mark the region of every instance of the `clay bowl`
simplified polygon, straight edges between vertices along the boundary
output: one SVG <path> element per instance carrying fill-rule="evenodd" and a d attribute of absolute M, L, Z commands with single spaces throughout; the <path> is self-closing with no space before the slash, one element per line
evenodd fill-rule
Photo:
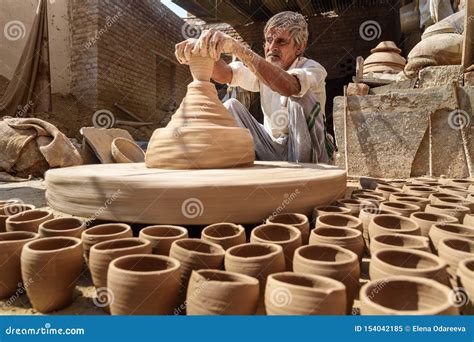
<path fill-rule="evenodd" d="M 472 179 L 451 179 L 445 184 L 464 188 L 465 189 L 469 189 L 470 186 L 474 185 L 474 180 Z"/>
<path fill-rule="evenodd" d="M 375 190 L 369 189 L 354 189 L 351 194 L 351 198 L 358 198 L 353 196 L 357 195 L 361 195 L 359 194 L 368 195 L 372 195 L 377 196 L 381 198 L 383 198 L 383 194 Z"/>
<path fill-rule="evenodd" d="M 274 243 L 279 245 L 283 248 L 283 252 L 285 256 L 285 264 L 286 270 L 292 271 L 292 263 L 295 250 L 302 245 L 301 232 L 296 228 L 290 225 L 278 224 L 264 224 L 254 228 L 251 233 L 250 242 L 265 243 Z"/>
<path fill-rule="evenodd" d="M 232 272 L 217 270 L 200 270 L 192 272 L 189 283 L 187 294 L 187 315 L 253 315 L 256 311 L 259 294 L 259 282 L 256 278 L 246 275 Z"/>
<path fill-rule="evenodd" d="M 103 224 L 92 227 L 87 229 L 83 232 L 81 236 L 83 244 L 84 252 L 84 256 L 87 263 L 89 262 L 89 252 L 93 245 L 103 241 L 118 239 L 123 238 L 129 238 L 133 236 L 132 229 L 128 224 L 120 223 L 110 223 L 108 224 Z"/>
<path fill-rule="evenodd" d="M 343 283 L 334 279 L 327 277 L 308 274 L 298 274 L 291 272 L 283 272 L 270 275 L 267 284 L 265 291 L 265 306 L 268 315 L 282 315 L 286 316 L 295 315 L 344 315 L 347 306 L 346 291 Z"/>
<path fill-rule="evenodd" d="M 470 193 L 470 191 L 462 187 L 449 185 L 442 185 L 438 186 L 438 191 L 442 193 L 450 194 L 460 196 L 464 198 L 466 198 Z"/>
<path fill-rule="evenodd" d="M 11 204 L 11 203 L 7 201 L 2 201 L 7 203 L 6 204 L 1 206 L 0 207 L 0 232 L 5 232 L 6 230 L 5 223 L 8 217 L 19 213 L 25 211 L 35 209 L 35 206 L 30 204 Z"/>
<path fill-rule="evenodd" d="M 449 198 L 450 199 L 459 199 L 463 200 L 464 198 L 460 196 L 444 193 L 438 192 L 440 193 L 434 193 L 430 195 L 428 199 L 429 199 L 431 204 L 440 204 L 436 201 L 439 199 Z"/>
<path fill-rule="evenodd" d="M 383 196 L 379 196 L 371 194 L 353 194 L 352 197 L 354 199 L 362 200 L 363 201 L 367 201 L 372 203 L 376 206 L 378 206 L 383 202 L 386 200 Z"/>
<path fill-rule="evenodd" d="M 0 200 L 0 208 L 6 206 L 13 204 L 22 204 L 22 201 L 19 199 L 10 199 L 6 200 Z"/>
<path fill-rule="evenodd" d="M 421 210 L 420 206 L 419 206 L 412 204 L 401 202 L 396 202 L 389 201 L 385 202 L 380 205 L 380 209 L 387 211 L 392 212 L 398 213 L 403 216 L 408 217 L 413 213 Z"/>
<path fill-rule="evenodd" d="M 318 217 L 316 221 L 316 228 L 323 227 L 335 227 L 352 228 L 360 231 L 361 233 L 363 230 L 362 221 L 358 218 L 352 216 L 340 214 L 332 214 L 330 215 L 326 215 Z"/>
<path fill-rule="evenodd" d="M 346 296 L 347 300 L 346 309 L 347 314 L 351 313 L 351 309 L 355 298 L 359 289 L 359 284 L 360 270 L 359 261 L 356 254 L 349 250 L 338 246 L 326 244 L 319 244 L 317 245 L 309 245 L 300 247 L 295 251 L 294 262 L 294 272 L 314 275 L 325 276 L 342 282 L 346 287 Z"/>
<path fill-rule="evenodd" d="M 421 277 L 435 280 L 441 283 L 449 286 L 448 276 L 446 270 L 447 264 L 438 257 L 428 252 L 417 250 L 393 247 L 392 248 L 380 249 L 373 252 L 371 261 L 369 267 L 369 275 L 371 280 L 376 280 L 386 278 L 393 275 L 401 275 Z"/>
<path fill-rule="evenodd" d="M 290 225 L 296 228 L 301 232 L 302 244 L 306 244 L 308 243 L 310 227 L 308 218 L 305 215 L 297 213 L 284 213 L 269 217 L 266 221 L 266 223 L 278 223 L 283 224 Z"/>
<path fill-rule="evenodd" d="M 420 227 L 421 231 L 421 235 L 427 237 L 429 236 L 429 232 L 433 224 L 448 223 L 457 223 L 458 221 L 456 218 L 448 215 L 422 212 L 417 212 L 410 215 L 410 219 L 416 222 Z"/>
<path fill-rule="evenodd" d="M 468 214 L 466 215 L 465 216 L 463 222 L 464 225 L 473 226 L 474 226 L 474 214 Z"/>
<path fill-rule="evenodd" d="M 226 250 L 231 247 L 242 244 L 246 242 L 246 237 L 245 230 L 243 226 L 230 223 L 217 223 L 208 226 L 203 229 L 201 233 L 201 239 L 207 241 L 215 243 L 222 246 Z"/>
<path fill-rule="evenodd" d="M 470 208 L 465 207 L 456 205 L 438 204 L 431 204 L 426 207 L 425 212 L 430 213 L 443 214 L 451 216 L 457 218 L 459 222 L 462 222 L 465 215 L 471 212 Z"/>
<path fill-rule="evenodd" d="M 387 278 L 370 281 L 361 288 L 359 297 L 361 304 L 361 315 L 459 315 L 459 310 L 451 300 L 452 292 L 450 288 L 434 280 L 425 278 L 408 276 L 392 276 Z"/>
<path fill-rule="evenodd" d="M 387 182 L 389 186 L 394 187 L 400 189 L 402 189 L 405 184 L 407 183 L 406 180 L 392 180 Z"/>
<path fill-rule="evenodd" d="M 24 245 L 21 255 L 21 266 L 22 278 L 25 282 L 28 281 L 29 285 L 25 287 L 29 299 L 34 309 L 40 312 L 45 313 L 64 308 L 72 303 L 75 285 L 81 274 L 83 266 L 83 253 L 81 240 L 73 237 L 50 237 L 33 240 Z"/>
<path fill-rule="evenodd" d="M 402 197 L 396 198 L 392 201 L 395 202 L 397 202 L 411 204 L 420 207 L 420 211 L 424 211 L 426 206 L 431 203 L 430 202 L 428 199 L 419 197 L 408 196 L 406 197 Z"/>
<path fill-rule="evenodd" d="M 353 216 L 358 216 L 361 209 L 367 207 L 377 207 L 377 205 L 369 201 L 357 199 L 344 199 L 336 201 L 336 205 L 342 207 L 350 209 L 352 217 Z"/>
<path fill-rule="evenodd" d="M 364 250 L 364 242 L 361 231 L 352 228 L 332 227 L 320 227 L 312 230 L 310 235 L 309 242 L 310 245 L 319 244 L 330 244 L 339 246 L 348 249 L 355 253 L 360 260 L 362 258 Z"/>
<path fill-rule="evenodd" d="M 81 238 L 82 233 L 86 228 L 85 222 L 77 218 L 71 217 L 69 218 L 55 218 L 44 222 L 39 225 L 38 231 L 41 237 L 67 236 L 72 237 Z"/>
<path fill-rule="evenodd" d="M 404 193 L 410 194 L 416 197 L 420 197 L 427 198 L 431 195 L 430 194 L 438 192 L 437 191 L 437 190 L 433 188 L 428 186 L 414 185 L 404 185 L 403 190 Z"/>
<path fill-rule="evenodd" d="M 155 225 L 146 227 L 140 230 L 139 237 L 147 240 L 151 242 L 152 249 L 152 253 L 159 255 L 164 255 L 168 256 L 170 251 L 171 246 L 174 241 L 186 238 L 188 238 L 188 232 L 186 228 L 180 226 L 168 225 Z"/>
<path fill-rule="evenodd" d="M 118 163 L 141 163 L 145 161 L 145 154 L 141 148 L 134 142 L 125 138 L 119 137 L 112 140 L 111 146 L 111 153 L 114 160 Z"/>
<path fill-rule="evenodd" d="M 462 206 L 470 208 L 471 212 L 474 212 L 474 202 L 469 200 L 469 197 L 468 199 L 460 198 L 455 198 L 452 196 L 449 197 L 439 198 L 436 199 L 434 204 L 440 204 L 453 205 Z"/>
<path fill-rule="evenodd" d="M 394 187 L 390 186 L 378 185 L 375 190 L 381 193 L 382 193 L 385 200 L 389 200 L 390 196 L 393 194 L 402 193 L 402 190 L 399 188 Z"/>
<path fill-rule="evenodd" d="M 466 259 L 474 257 L 474 241 L 464 239 L 456 238 L 444 238 L 439 241 L 438 246 L 438 254 L 440 258 L 447 262 L 448 266 L 448 272 L 453 279 L 455 279 L 459 262 Z"/>
<path fill-rule="evenodd" d="M 107 276 L 107 289 L 113 294 L 114 299 L 110 304 L 110 311 L 112 315 L 171 315 L 179 301 L 180 281 L 180 263 L 176 259 L 161 255 L 141 254 L 123 256 L 113 260 L 110 264 Z"/>
<path fill-rule="evenodd" d="M 0 235 L 0 272 L 1 276 L 0 287 L 0 299 L 7 298 L 15 294 L 22 282 L 21 273 L 20 258 L 21 250 L 26 243 L 38 238 L 38 234 L 31 232 L 2 232 Z"/>
<path fill-rule="evenodd" d="M 439 249 L 438 248 L 439 241 L 444 238 L 460 238 L 469 240 L 474 241 L 474 228 L 466 225 L 453 223 L 449 223 L 447 224 L 434 224 L 431 228 L 429 234 L 430 239 L 433 244 L 435 250 Z"/>
<path fill-rule="evenodd" d="M 36 209 L 32 209 L 21 212 L 12 216 L 9 216 L 5 222 L 6 230 L 11 232 L 16 231 L 23 231 L 38 232 L 38 228 L 40 224 L 44 222 L 54 218 L 53 212 L 46 210 Z"/>
<path fill-rule="evenodd" d="M 420 235 L 420 228 L 418 224 L 413 220 L 399 215 L 387 214 L 389 215 L 381 215 L 375 216 L 369 224 L 369 234 L 370 240 L 379 235 L 394 234 Z"/>
<path fill-rule="evenodd" d="M 338 206 L 330 205 L 322 205 L 324 206 L 320 206 L 313 208 L 312 220 L 313 218 L 312 223 L 316 223 L 315 222 L 318 216 L 320 216 L 330 214 L 340 214 L 351 215 L 351 210 L 348 208 Z"/>
<path fill-rule="evenodd" d="M 458 266 L 457 275 L 457 283 L 458 287 L 462 288 L 466 292 L 468 296 L 468 300 L 463 304 L 465 304 L 462 310 L 464 315 L 470 315 L 474 314 L 474 261 L 474 257 L 460 261 Z"/>
<path fill-rule="evenodd" d="M 361 210 L 359 214 L 359 218 L 362 222 L 363 226 L 363 238 L 366 246 L 369 246 L 370 242 L 369 240 L 369 236 L 368 227 L 370 222 L 373 218 L 374 217 L 379 215 L 390 214 L 400 215 L 400 214 L 383 210 L 376 208 L 365 208 Z"/>
<path fill-rule="evenodd" d="M 428 238 L 420 236 L 409 235 L 403 234 L 389 234 L 385 235 L 379 235 L 375 237 L 371 240 L 370 249 L 371 254 L 378 250 L 388 248 L 403 248 L 419 250 L 428 252 L 432 252 L 431 251 Z"/>

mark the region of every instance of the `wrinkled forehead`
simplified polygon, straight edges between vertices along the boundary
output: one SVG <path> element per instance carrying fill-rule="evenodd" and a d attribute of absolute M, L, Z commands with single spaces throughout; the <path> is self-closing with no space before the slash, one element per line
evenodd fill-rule
<path fill-rule="evenodd" d="M 279 38 L 283 39 L 287 39 L 291 38 L 291 37 L 290 33 L 287 27 L 283 26 L 274 26 L 266 31 L 264 34 L 265 38 L 269 38 L 270 37 L 274 39 Z"/>

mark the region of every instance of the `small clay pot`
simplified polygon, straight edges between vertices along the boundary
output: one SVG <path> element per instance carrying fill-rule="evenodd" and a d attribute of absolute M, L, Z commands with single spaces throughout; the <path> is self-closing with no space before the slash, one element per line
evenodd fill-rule
<path fill-rule="evenodd" d="M 140 230 L 139 238 L 145 239 L 151 242 L 152 250 L 153 254 L 169 256 L 170 249 L 173 242 L 182 239 L 188 238 L 188 232 L 186 228 L 180 226 L 168 225 L 155 225 L 146 227 Z"/>
<path fill-rule="evenodd" d="M 398 199 L 407 198 L 411 198 L 415 196 L 401 192 L 397 192 L 399 193 L 394 193 L 390 194 L 389 199 L 387 200 L 392 201 L 396 201 Z M 421 198 L 419 197 L 414 197 L 417 198 Z"/>
<path fill-rule="evenodd" d="M 318 217 L 316 221 L 316 228 L 323 227 L 335 227 L 352 228 L 358 230 L 362 232 L 363 230 L 362 221 L 358 218 L 352 216 L 340 214 L 329 214 L 331 215 L 326 215 Z"/>
<path fill-rule="evenodd" d="M 426 207 L 425 212 L 430 213 L 443 214 L 457 218 L 459 222 L 463 221 L 465 215 L 471 212 L 470 208 L 465 207 L 456 205 L 438 204 L 431 204 Z"/>
<path fill-rule="evenodd" d="M 152 249 L 150 241 L 138 238 L 122 238 L 124 239 L 107 240 L 93 245 L 90 250 L 89 261 L 89 266 L 93 283 L 96 289 L 107 287 L 107 273 L 109 265 L 111 261 L 121 256 L 137 254 L 151 254 Z"/>
<path fill-rule="evenodd" d="M 379 196 L 371 194 L 354 194 L 353 196 L 352 194 L 352 198 L 364 201 L 367 201 L 374 204 L 375 206 L 379 206 L 380 204 L 386 200 L 383 196 Z"/>
<path fill-rule="evenodd" d="M 336 245 L 347 249 L 353 251 L 361 260 L 364 252 L 364 242 L 361 231 L 352 228 L 332 227 L 319 227 L 321 228 L 316 228 L 311 231 L 309 242 L 310 245 L 319 244 L 327 244 Z"/>
<path fill-rule="evenodd" d="M 412 204 L 401 202 L 394 202 L 389 201 L 385 202 L 380 205 L 380 209 L 387 211 L 392 212 L 398 213 L 403 216 L 408 217 L 413 213 L 416 212 L 421 211 L 421 210 L 420 206 L 419 206 Z"/>
<path fill-rule="evenodd" d="M 3 201 L 1 202 L 5 203 L 0 206 L 0 232 L 5 232 L 6 230 L 5 223 L 7 218 L 10 216 L 29 210 L 35 209 L 35 206 L 30 204 L 25 204 L 7 201 Z"/>
<path fill-rule="evenodd" d="M 351 194 L 351 198 L 358 198 L 353 196 L 355 196 L 361 194 L 370 195 L 374 195 L 383 198 L 383 194 L 375 190 L 367 189 L 354 189 Z"/>
<path fill-rule="evenodd" d="M 448 223 L 457 223 L 458 221 L 456 218 L 448 215 L 422 212 L 417 212 L 410 215 L 410 219 L 416 222 L 419 226 L 421 231 L 421 235 L 428 237 L 430 229 L 433 224 Z"/>
<path fill-rule="evenodd" d="M 186 301 L 187 305 L 187 315 L 253 315 L 256 311 L 259 294 L 259 282 L 256 278 L 246 275 L 232 272 L 217 270 L 199 270 L 192 272 L 189 282 Z"/>
<path fill-rule="evenodd" d="M 371 240 L 370 249 L 371 254 L 378 250 L 388 248 L 402 248 L 419 250 L 427 252 L 431 252 L 429 243 L 429 239 L 425 237 L 419 236 L 400 234 L 387 234 L 385 235 L 380 235 L 376 236 Z"/>
<path fill-rule="evenodd" d="M 141 163 L 145 161 L 145 154 L 143 150 L 134 142 L 125 138 L 119 137 L 112 140 L 111 146 L 111 153 L 114 160 L 118 163 Z"/>
<path fill-rule="evenodd" d="M 397 234 L 420 235 L 420 228 L 418 224 L 413 220 L 399 215 L 387 214 L 389 215 L 381 215 L 375 216 L 369 224 L 369 234 L 370 240 L 379 235 Z"/>
<path fill-rule="evenodd" d="M 394 187 L 390 186 L 378 185 L 376 189 L 376 191 L 382 193 L 385 200 L 389 200 L 389 199 L 392 194 L 401 193 L 402 193 L 402 190 L 399 188 Z"/>
<path fill-rule="evenodd" d="M 265 291 L 265 302 L 266 310 L 268 315 L 282 315 L 286 316 L 301 315 L 344 315 L 347 305 L 346 290 L 344 284 L 337 280 L 327 277 L 308 274 L 299 274 L 291 272 L 283 272 L 270 275 L 267 284 Z"/>
<path fill-rule="evenodd" d="M 435 193 L 438 191 L 434 188 L 429 186 L 413 185 L 404 185 L 403 190 L 404 193 L 410 194 L 416 197 L 420 197 L 427 198 L 433 193 Z"/>
<path fill-rule="evenodd" d="M 55 217 L 52 212 L 48 210 L 33 209 L 31 210 L 27 210 L 14 215 L 8 217 L 5 223 L 6 227 L 6 231 L 12 232 L 15 231 L 23 231 L 38 232 L 38 228 L 40 224 Z"/>
<path fill-rule="evenodd" d="M 438 246 L 438 254 L 440 258 L 447 262 L 448 266 L 448 272 L 450 275 L 452 280 L 455 279 L 459 262 L 466 259 L 474 257 L 474 241 L 464 239 L 456 238 L 444 238 L 439 241 Z"/>
<path fill-rule="evenodd" d="M 449 185 L 441 185 L 437 187 L 439 192 L 448 194 L 455 195 L 465 198 L 470 194 L 470 191 L 462 187 Z"/>
<path fill-rule="evenodd" d="M 451 179 L 445 184 L 448 185 L 460 187 L 465 189 L 469 189 L 470 186 L 474 185 L 474 180 L 472 179 Z"/>
<path fill-rule="evenodd" d="M 423 177 L 417 177 L 419 178 L 412 179 L 408 185 L 426 186 L 431 187 L 435 187 L 439 185 L 441 185 L 439 181 L 433 178 Z"/>
<path fill-rule="evenodd" d="M 72 303 L 75 285 L 81 274 L 83 265 L 83 253 L 81 240 L 73 237 L 51 237 L 49 238 L 43 238 L 31 241 L 24 245 L 21 255 L 21 269 L 23 281 L 29 283 L 26 290 L 29 299 L 34 309 L 40 312 L 45 313 L 64 308 Z"/>
<path fill-rule="evenodd" d="M 168 315 L 172 313 L 178 303 L 180 287 L 180 263 L 176 259 L 165 256 L 146 254 L 138 254 L 134 255 L 127 255 L 114 259 L 110 264 L 107 277 L 107 287 L 110 293 L 113 294 L 113 299 L 110 304 L 110 311 L 112 315 Z"/>
<path fill-rule="evenodd" d="M 240 273 L 257 278 L 260 284 L 260 295 L 256 314 L 265 314 L 264 299 L 264 292 L 268 275 L 285 271 L 285 259 L 282 246 L 271 243 L 247 243 L 229 248 L 226 252 L 225 257 L 225 268 L 227 271 Z"/>
<path fill-rule="evenodd" d="M 330 214 L 342 214 L 351 215 L 351 210 L 348 208 L 338 206 L 330 205 L 323 205 L 321 206 L 316 207 L 313 209 L 312 220 L 312 224 L 314 224 L 318 216 L 320 216 Z"/>
<path fill-rule="evenodd" d="M 306 215 L 295 213 L 284 213 L 273 216 L 269 217 L 266 221 L 267 224 L 276 223 L 290 225 L 296 228 L 301 232 L 302 244 L 308 244 L 310 227 L 309 221 Z"/>
<path fill-rule="evenodd" d="M 40 224 L 38 230 L 40 237 L 50 237 L 61 236 L 81 238 L 82 233 L 86 228 L 85 222 L 78 218 L 70 217 L 68 218 L 55 218 L 44 222 Z"/>
<path fill-rule="evenodd" d="M 406 181 L 404 180 L 394 180 L 386 182 L 391 186 L 399 189 L 402 189 L 403 187 L 406 183 Z"/>
<path fill-rule="evenodd" d="M 434 251 L 438 250 L 438 245 L 440 240 L 444 238 L 460 238 L 469 240 L 474 241 L 474 227 L 470 227 L 466 225 L 459 224 L 453 223 L 447 224 L 434 224 L 431 228 L 429 234 L 430 239 L 434 247 Z"/>
<path fill-rule="evenodd" d="M 215 243 L 222 246 L 226 250 L 231 247 L 242 244 L 246 242 L 246 237 L 245 230 L 243 226 L 230 223 L 217 223 L 208 226 L 203 229 L 201 233 L 201 239 L 207 241 Z"/>
<path fill-rule="evenodd" d="M 0 272 L 1 276 L 0 287 L 0 299 L 12 296 L 18 289 L 21 285 L 22 281 L 21 275 L 20 256 L 23 246 L 27 243 L 38 238 L 38 234 L 31 232 L 2 232 L 0 235 Z"/>
<path fill-rule="evenodd" d="M 473 226 L 474 226 L 474 214 L 468 214 L 466 215 L 465 216 L 463 222 L 464 225 Z"/>
<path fill-rule="evenodd" d="M 300 247 L 295 251 L 294 262 L 294 273 L 305 273 L 315 275 L 324 276 L 341 281 L 346 287 L 346 296 L 347 300 L 346 307 L 346 313 L 351 313 L 352 306 L 359 289 L 359 284 L 360 270 L 359 261 L 356 254 L 349 250 L 338 246 L 326 244 L 320 244 L 316 245 L 309 245 Z"/>
<path fill-rule="evenodd" d="M 193 270 L 208 269 L 221 269 L 224 261 L 225 250 L 220 245 L 210 242 L 197 239 L 186 238 L 174 241 L 171 246 L 170 253 L 170 257 L 177 259 L 181 264 L 181 286 L 184 294 L 187 287 L 189 279 Z"/>
<path fill-rule="evenodd" d="M 458 315 L 459 311 L 451 299 L 452 293 L 450 288 L 434 280 L 425 278 L 408 276 L 392 276 L 382 279 L 370 281 L 361 288 L 359 297 L 361 305 L 361 315 Z"/>
<path fill-rule="evenodd" d="M 369 267 L 369 275 L 371 280 L 376 280 L 385 278 L 394 275 L 403 275 L 421 277 L 435 280 L 441 283 L 449 286 L 448 276 L 446 270 L 447 264 L 438 257 L 428 252 L 410 249 L 393 247 L 374 251 L 371 256 L 372 258 Z"/>
<path fill-rule="evenodd" d="M 373 207 L 377 209 L 378 205 L 372 202 L 366 200 L 354 199 L 342 199 L 337 201 L 336 200 L 336 205 L 342 207 L 350 209 L 351 213 L 351 215 L 356 217 L 358 216 L 361 209 L 367 207 Z"/>
<path fill-rule="evenodd" d="M 457 273 L 457 287 L 464 289 L 465 293 L 467 294 L 463 308 L 462 307 L 463 314 L 468 315 L 473 315 L 474 313 L 474 261 L 474 257 L 460 261 L 458 266 Z"/>
<path fill-rule="evenodd" d="M 361 210 L 359 214 L 359 218 L 362 222 L 363 226 L 363 236 L 366 247 L 370 245 L 368 227 L 370 222 L 373 218 L 374 217 L 379 215 L 390 214 L 401 215 L 398 213 L 396 213 L 383 210 L 376 208 L 365 208 Z"/>
<path fill-rule="evenodd" d="M 415 205 L 419 207 L 420 207 L 420 211 L 424 211 L 425 207 L 431 202 L 426 198 L 416 197 L 412 196 L 408 196 L 406 197 L 402 197 L 396 198 L 392 201 L 394 202 L 405 203 Z"/>
<path fill-rule="evenodd" d="M 292 267 L 293 256 L 296 249 L 302 245 L 301 232 L 296 228 L 290 225 L 280 224 L 264 224 L 254 228 L 251 233 L 250 242 L 265 243 L 274 243 L 282 247 L 285 258 L 285 264 L 286 270 L 291 271 Z"/>
<path fill-rule="evenodd" d="M 89 263 L 89 252 L 93 245 L 103 241 L 125 238 L 129 238 L 133 236 L 132 229 L 128 224 L 120 223 L 111 223 L 107 224 L 103 224 L 92 227 L 87 229 L 83 232 L 81 236 L 83 244 L 84 252 L 84 256 L 87 263 Z"/>
<path fill-rule="evenodd" d="M 438 192 L 440 193 L 434 193 L 430 195 L 428 199 L 429 199 L 431 204 L 438 204 L 437 200 L 447 199 L 445 198 L 452 199 L 459 199 L 463 200 L 464 198 L 460 196 L 450 194 L 442 193 Z"/>

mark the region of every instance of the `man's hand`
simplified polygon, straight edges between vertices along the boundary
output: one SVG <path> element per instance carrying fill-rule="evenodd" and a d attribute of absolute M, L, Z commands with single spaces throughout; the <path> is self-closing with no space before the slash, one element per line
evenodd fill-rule
<path fill-rule="evenodd" d="M 221 53 L 234 53 L 236 49 L 240 46 L 240 43 L 230 36 L 220 31 L 213 29 L 204 30 L 199 38 L 195 44 L 191 54 L 195 55 L 199 55 L 203 57 L 210 57 L 216 61 L 220 59 Z"/>
<path fill-rule="evenodd" d="M 186 40 L 179 43 L 175 45 L 175 54 L 176 58 L 180 64 L 188 64 L 192 54 L 192 50 L 193 50 L 198 39 L 190 38 Z"/>

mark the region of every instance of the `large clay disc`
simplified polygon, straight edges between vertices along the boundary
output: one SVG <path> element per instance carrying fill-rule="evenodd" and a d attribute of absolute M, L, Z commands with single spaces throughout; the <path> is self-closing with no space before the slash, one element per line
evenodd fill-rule
<path fill-rule="evenodd" d="M 156 169 L 146 168 L 144 163 L 87 165 L 49 170 L 45 176 L 47 190 L 46 197 L 49 205 L 56 210 L 73 215 L 98 219 L 133 223 L 199 225 L 221 222 L 246 223 L 259 223 L 272 214 L 283 212 L 297 212 L 309 215 L 315 206 L 329 203 L 342 196 L 346 187 L 346 171 L 332 166 L 313 164 L 301 164 L 282 162 L 257 162 L 252 167 L 223 169 L 179 170 Z"/>

